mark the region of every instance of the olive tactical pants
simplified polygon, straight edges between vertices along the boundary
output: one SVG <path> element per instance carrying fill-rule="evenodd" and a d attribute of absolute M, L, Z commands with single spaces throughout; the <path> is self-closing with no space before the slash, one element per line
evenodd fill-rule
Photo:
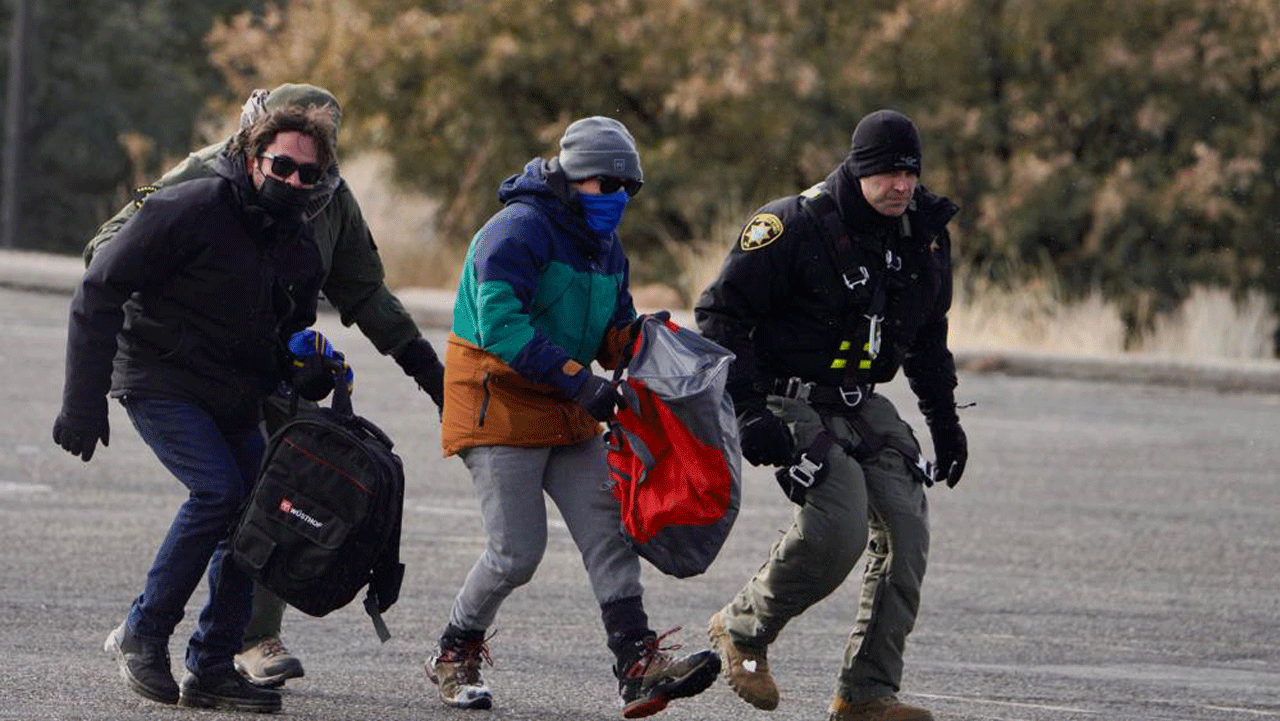
<path fill-rule="evenodd" d="M 827 457 L 825 477 L 808 491 L 805 504 L 795 509 L 792 525 L 775 544 L 767 561 L 724 610 L 725 625 L 735 643 L 761 651 L 774 641 L 787 622 L 837 589 L 854 567 L 865 549 L 868 555 L 855 625 L 850 637 L 835 693 L 854 704 L 896 693 L 901 683 L 905 639 L 914 626 L 927 559 L 929 536 L 925 489 L 913 470 L 915 459 L 905 459 L 899 451 L 887 446 L 859 462 L 836 444 Z M 822 416 L 805 402 L 770 396 L 770 409 L 789 423 L 799 448 L 807 448 L 824 425 L 837 438 L 857 444 L 861 441 L 848 420 L 838 415 Z M 901 447 L 920 449 L 916 438 L 888 399 L 874 393 L 855 410 L 876 434 L 895 438 Z"/>

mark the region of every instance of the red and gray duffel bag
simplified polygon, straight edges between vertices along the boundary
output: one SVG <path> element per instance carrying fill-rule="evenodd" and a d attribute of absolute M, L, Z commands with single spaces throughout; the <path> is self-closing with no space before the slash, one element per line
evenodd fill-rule
<path fill-rule="evenodd" d="M 664 573 L 681 578 L 700 574 L 708 568 L 727 538 L 738 513 L 741 491 L 741 455 L 733 402 L 724 388 L 733 353 L 690 330 L 656 318 L 644 319 L 622 379 L 622 366 L 613 375 L 627 406 L 619 409 L 605 436 L 613 490 L 621 506 L 621 533 L 638 553 Z"/>

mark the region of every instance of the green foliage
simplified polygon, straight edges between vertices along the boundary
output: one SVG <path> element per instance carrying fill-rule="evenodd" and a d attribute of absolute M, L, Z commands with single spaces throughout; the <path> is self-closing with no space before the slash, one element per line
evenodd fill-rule
<path fill-rule="evenodd" d="M 397 178 L 441 200 L 438 239 L 459 247 L 496 207 L 495 186 L 532 157 L 552 155 L 563 128 L 576 117 L 604 113 L 626 122 L 640 144 L 647 182 L 623 224 L 627 241 L 654 277 L 671 271 L 672 257 L 699 240 L 726 244 L 751 208 L 819 181 L 843 158 L 856 119 L 877 107 L 894 106 L 915 118 L 925 138 L 925 184 L 962 205 L 955 227 L 959 259 L 968 270 L 1002 283 L 1050 272 L 1069 295 L 1101 291 L 1126 308 L 1133 333 L 1200 283 L 1267 291 L 1280 307 L 1280 188 L 1280 7 L 1272 0 L 1138 0 L 1101 7 L 1091 0 L 752 0 L 467 0 L 280 0 L 218 24 L 208 38 L 209 60 L 225 75 L 235 97 L 285 81 L 307 80 L 330 87 L 345 103 L 344 152 L 365 148 L 391 151 Z M 169 153 L 188 136 L 192 111 L 217 85 L 196 45 L 210 19 L 232 9 L 237 0 L 178 13 L 176 0 L 78 1 L 41 31 L 51 47 L 41 98 L 41 127 L 31 134 L 42 149 L 30 167 L 50 172 L 40 202 L 43 228 L 92 215 L 93 189 L 120 183 L 129 172 L 118 139 L 122 130 L 135 131 Z"/>
<path fill-rule="evenodd" d="M 295 0 L 246 44 L 247 23 L 213 40 L 228 67 L 241 68 L 240 90 L 304 71 L 285 60 L 261 60 L 266 41 L 315 47 L 318 38 L 306 28 L 333 26 L 337 17 L 358 28 L 343 44 L 328 43 L 330 75 L 319 78 L 346 99 L 356 139 L 394 152 L 397 177 L 443 199 L 439 230 L 446 243 L 461 244 L 496 207 L 494 187 L 531 157 L 552 155 L 559 134 L 573 118 L 607 114 L 626 122 L 638 139 L 648 181 L 624 224 L 629 244 L 647 255 L 649 268 L 669 269 L 655 254 L 737 225 L 723 217 L 819 181 L 844 156 L 850 131 L 864 112 L 894 106 L 915 117 L 926 140 L 925 183 L 963 205 L 956 232 L 961 260 L 997 281 L 1028 273 L 1053 272 L 1069 294 L 1100 288 L 1129 307 L 1134 331 L 1198 283 L 1264 288 L 1280 299 L 1277 225 L 1267 210 L 1277 199 L 1273 171 L 1280 159 L 1276 7 L 1265 0 L 1149 0 L 1099 8 L 1089 0 L 772 0 L 599 0 L 593 3 L 520 1 Z"/>
<path fill-rule="evenodd" d="M 207 97 L 225 88 L 225 80 L 209 63 L 203 41 L 215 16 L 243 11 L 249 0 L 219 0 L 191 3 L 174 0 L 76 0 L 55 5 L 36 3 L 29 46 L 26 118 L 19 193 L 19 246 L 78 253 L 95 228 L 124 202 L 126 189 L 158 174 L 163 159 L 180 156 L 191 149 L 195 116 Z"/>

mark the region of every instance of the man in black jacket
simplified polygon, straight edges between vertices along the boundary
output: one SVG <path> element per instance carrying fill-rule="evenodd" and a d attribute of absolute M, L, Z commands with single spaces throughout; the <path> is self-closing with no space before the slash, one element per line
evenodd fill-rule
<path fill-rule="evenodd" d="M 881 110 L 864 117 L 854 130 L 852 150 L 844 162 L 814 189 L 767 204 L 747 223 L 716 280 L 704 291 L 694 311 L 702 333 L 736 353 L 728 384 L 739 416 L 743 456 L 752 464 L 780 466 L 776 479 L 797 508 L 792 524 L 761 569 L 710 622 L 709 635 L 722 656 L 728 682 L 743 699 L 764 710 L 778 705 L 779 693 L 768 668 L 766 650 L 788 621 L 838 588 L 866 549 L 868 556 L 860 608 L 830 709 L 831 721 L 931 721 L 930 712 L 898 701 L 904 643 L 917 614 L 929 540 L 925 487 L 939 479 L 954 487 L 967 461 L 967 444 L 954 407 L 955 366 L 947 345 L 947 314 L 951 299 L 950 239 L 946 227 L 957 207 L 919 185 L 921 142 L 915 124 L 897 111 Z M 917 396 L 933 439 L 938 469 L 923 458 L 913 433 L 888 400 L 874 391 L 875 384 L 890 381 L 901 366 Z"/>
<path fill-rule="evenodd" d="M 98 441 L 109 442 L 107 394 L 120 399 L 143 439 L 190 493 L 174 520 L 126 620 L 107 639 L 107 650 L 118 652 L 124 678 L 132 690 L 157 702 L 245 711 L 278 711 L 280 693 L 253 687 L 232 667 L 250 614 L 251 581 L 229 558 L 228 537 L 238 510 L 256 476 L 265 441 L 258 428 L 263 400 L 285 379 L 292 362 L 284 344 L 291 334 L 312 325 L 324 269 L 305 210 L 334 160 L 332 115 L 325 107 L 294 107 L 268 112 L 242 132 L 216 162 L 216 175 L 176 185 L 149 195 L 113 242 L 96 253 L 71 303 L 63 407 L 52 429 L 55 442 L 74 455 L 90 461 Z M 211 594 L 187 646 L 184 679 L 176 685 L 169 666 L 168 640 L 207 567 Z"/>
<path fill-rule="evenodd" d="M 428 394 L 439 410 L 443 408 L 443 367 L 435 351 L 396 296 L 385 285 L 382 261 L 355 197 L 335 163 L 309 193 L 311 197 L 303 216 L 310 221 L 325 272 L 322 288 L 325 297 L 339 311 L 344 325 L 355 324 L 382 354 L 390 354 L 400 367 Z M 255 586 L 253 612 L 236 665 L 254 684 L 272 688 L 305 674 L 301 660 L 288 651 L 280 638 L 285 602 L 267 588 Z M 337 99 L 326 89 L 309 84 L 285 83 L 270 91 L 254 90 L 244 105 L 239 123 L 242 129 L 273 109 L 314 105 L 327 109 L 333 115 L 335 135 L 343 112 Z M 235 140 L 235 136 L 195 151 L 149 186 L 138 190 L 139 196 L 194 179 L 216 176 L 222 153 Z M 112 242 L 125 223 L 138 211 L 139 203 L 129 203 L 103 225 L 83 251 L 86 264 Z M 267 434 L 274 432 L 288 417 L 289 404 L 272 398 L 265 409 Z"/>

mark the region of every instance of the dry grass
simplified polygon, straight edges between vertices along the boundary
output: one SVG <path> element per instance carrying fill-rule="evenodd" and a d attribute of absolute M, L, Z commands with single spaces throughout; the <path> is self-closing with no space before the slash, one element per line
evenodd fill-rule
<path fill-rule="evenodd" d="M 465 258 L 465 249 L 451 248 L 437 241 L 432 225 L 440 203 L 424 195 L 405 190 L 390 183 L 390 159 L 384 155 L 366 154 L 342 162 L 342 174 L 352 189 L 375 239 L 384 263 L 388 285 L 394 288 L 414 286 L 451 289 L 456 287 L 462 262 Z"/>
<path fill-rule="evenodd" d="M 979 350 L 1006 349 L 1036 350 L 1093 354 L 1122 352 L 1126 333 L 1119 312 L 1096 292 L 1076 303 L 1062 303 L 1057 289 L 1050 283 L 1036 282 L 1017 289 L 1004 289 L 985 282 L 957 283 L 952 310 L 949 315 L 951 345 L 956 348 Z"/>
<path fill-rule="evenodd" d="M 1082 301 L 1064 302 L 1060 293 L 1051 285 L 1038 281 L 1013 290 L 975 282 L 958 291 L 950 317 L 952 346 L 962 349 L 1016 349 L 1088 354 L 1111 354 L 1127 352 L 1182 359 L 1211 358 L 1269 358 L 1277 320 L 1262 292 L 1252 292 L 1239 302 L 1223 289 L 1197 288 L 1176 311 L 1158 318 L 1153 329 L 1127 348 L 1120 308 L 1096 291 Z"/>
<path fill-rule="evenodd" d="M 1142 341 L 1137 350 L 1157 355 L 1186 357 L 1190 351 L 1199 356 L 1227 358 L 1270 358 L 1278 321 L 1263 293 L 1254 291 L 1238 301 L 1223 289 L 1196 288 L 1186 302 L 1175 313 L 1158 319 L 1153 333 Z"/>

